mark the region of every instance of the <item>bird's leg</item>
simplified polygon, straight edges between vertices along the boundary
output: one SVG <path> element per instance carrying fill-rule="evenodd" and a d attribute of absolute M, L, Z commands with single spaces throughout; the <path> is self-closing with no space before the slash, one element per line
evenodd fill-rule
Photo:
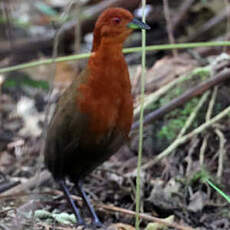
<path fill-rule="evenodd" d="M 81 225 L 85 225 L 85 223 L 80 214 L 79 208 L 76 205 L 74 201 L 71 197 L 70 193 L 66 185 L 64 180 L 59 180 L 58 182 L 63 191 L 65 196 L 69 203 L 74 213 L 77 220 L 77 224 Z"/>
<path fill-rule="evenodd" d="M 92 205 L 89 200 L 89 199 L 86 194 L 84 190 L 83 191 L 82 183 L 81 181 L 77 181 L 76 184 L 75 184 L 78 191 L 82 197 L 82 198 L 90 213 L 92 217 L 93 221 L 93 225 L 97 227 L 102 227 L 102 224 L 97 215 Z"/>

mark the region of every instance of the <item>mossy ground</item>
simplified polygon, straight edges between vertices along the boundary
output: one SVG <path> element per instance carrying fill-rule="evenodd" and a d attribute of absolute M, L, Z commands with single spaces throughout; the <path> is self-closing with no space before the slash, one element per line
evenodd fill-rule
<path fill-rule="evenodd" d="M 175 139 L 185 124 L 186 121 L 195 108 L 199 102 L 200 97 L 194 97 L 189 101 L 182 106 L 175 109 L 167 114 L 159 121 L 155 122 L 153 126 L 155 135 L 155 140 L 157 140 L 156 147 L 157 145 L 160 151 L 164 148 Z M 206 67 L 202 68 L 199 68 L 193 71 L 193 73 L 189 74 L 187 78 L 183 81 L 178 84 L 163 96 L 154 104 L 150 105 L 148 109 L 155 110 L 167 104 L 171 101 L 177 97 L 181 95 L 189 89 L 199 84 L 210 76 L 210 69 Z M 197 127 L 204 121 L 207 103 L 201 110 L 188 131 Z M 220 110 L 221 106 L 217 104 L 218 110 Z"/>

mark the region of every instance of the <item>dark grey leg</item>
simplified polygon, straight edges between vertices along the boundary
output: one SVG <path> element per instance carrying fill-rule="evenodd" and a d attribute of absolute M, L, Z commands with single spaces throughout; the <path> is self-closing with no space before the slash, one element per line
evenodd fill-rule
<path fill-rule="evenodd" d="M 74 213 L 77 220 L 77 224 L 81 225 L 85 225 L 85 223 L 80 214 L 80 212 L 78 208 L 75 203 L 71 197 L 70 193 L 64 181 L 65 180 L 59 180 L 58 182 L 63 191 L 65 196 L 69 203 Z"/>
<path fill-rule="evenodd" d="M 97 215 L 92 205 L 89 200 L 89 199 L 86 194 L 84 190 L 83 191 L 82 183 L 81 181 L 77 181 L 76 184 L 75 184 L 78 191 L 82 197 L 82 198 L 90 213 L 92 217 L 93 221 L 92 225 L 93 224 L 96 227 L 102 227 L 102 224 Z"/>

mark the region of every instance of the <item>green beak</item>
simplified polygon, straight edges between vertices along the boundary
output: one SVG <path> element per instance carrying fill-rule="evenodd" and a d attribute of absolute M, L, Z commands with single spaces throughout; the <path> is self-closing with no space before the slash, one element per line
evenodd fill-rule
<path fill-rule="evenodd" d="M 145 23 L 144 23 L 141 21 L 135 18 L 131 21 L 131 22 L 127 24 L 127 27 L 133 29 L 140 29 L 149 30 L 151 27 Z"/>

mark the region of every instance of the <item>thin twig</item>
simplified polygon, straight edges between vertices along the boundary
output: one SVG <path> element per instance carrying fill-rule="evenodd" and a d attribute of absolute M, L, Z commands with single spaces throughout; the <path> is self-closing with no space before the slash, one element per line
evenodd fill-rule
<path fill-rule="evenodd" d="M 206 101 L 210 93 L 209 91 L 208 91 L 204 93 L 199 102 L 193 111 L 190 115 L 188 119 L 186 121 L 184 126 L 181 130 L 177 137 L 178 138 L 182 137 L 186 132 L 189 127 L 190 127 L 197 115 L 199 111 L 202 107 Z"/>
<path fill-rule="evenodd" d="M 175 44 L 175 39 L 173 33 L 172 22 L 170 14 L 169 3 L 168 5 L 168 0 L 163 0 L 163 5 L 164 13 L 166 21 L 167 27 L 167 31 L 170 44 Z M 176 58 L 178 55 L 177 50 L 175 49 L 172 50 L 174 58 Z"/>
<path fill-rule="evenodd" d="M 166 221 L 156 217 L 151 216 L 146 214 L 140 213 L 140 218 L 144 220 L 150 221 L 165 225 L 169 227 L 172 227 L 181 230 L 194 230 L 193 228 L 185 226 L 180 225 L 176 223 L 169 223 Z M 125 214 L 132 216 L 135 216 L 136 214 L 136 212 L 122 208 L 116 207 L 111 205 L 107 205 L 100 204 L 96 205 L 98 208 L 102 208 L 102 209 Z"/>
<path fill-rule="evenodd" d="M 226 140 L 223 133 L 218 129 L 216 127 L 215 131 L 219 139 L 219 148 L 218 153 L 219 157 L 218 159 L 218 163 L 217 178 L 219 183 L 221 182 L 221 178 L 223 173 L 223 169 L 224 157 L 226 153 L 225 145 L 226 141 Z"/>
<path fill-rule="evenodd" d="M 215 86 L 213 91 L 212 95 L 208 108 L 206 116 L 206 121 L 207 121 L 211 118 L 212 114 L 216 99 L 218 90 L 218 86 Z"/>
<path fill-rule="evenodd" d="M 208 109 L 206 115 L 205 121 L 207 121 L 211 119 L 212 114 L 216 99 L 217 96 L 218 86 L 215 86 L 213 92 L 212 91 L 212 96 L 209 103 Z M 200 165 L 201 166 L 203 166 L 204 162 L 204 156 L 207 146 L 208 141 L 208 137 L 209 137 L 207 133 L 204 138 L 201 146 L 199 159 Z"/>
<path fill-rule="evenodd" d="M 197 128 L 193 130 L 193 131 L 177 140 L 174 142 L 160 154 L 155 158 L 144 165 L 143 164 L 142 169 L 146 169 L 151 167 L 160 160 L 168 155 L 180 145 L 184 143 L 190 139 L 195 135 L 197 135 L 201 133 L 218 121 L 220 120 L 229 114 L 230 110 L 230 106 L 228 107 L 217 115 L 208 121 L 204 123 Z"/>
<path fill-rule="evenodd" d="M 197 136 L 193 136 L 192 141 L 191 139 L 190 144 L 186 158 L 187 165 L 186 169 L 186 173 L 185 174 L 187 178 L 190 174 L 191 176 L 193 162 L 192 155 L 194 152 L 199 143 L 199 138 Z"/>
<path fill-rule="evenodd" d="M 207 146 L 209 136 L 208 134 L 204 136 L 200 150 L 199 159 L 200 166 L 203 166 L 204 164 L 204 157 Z"/>

